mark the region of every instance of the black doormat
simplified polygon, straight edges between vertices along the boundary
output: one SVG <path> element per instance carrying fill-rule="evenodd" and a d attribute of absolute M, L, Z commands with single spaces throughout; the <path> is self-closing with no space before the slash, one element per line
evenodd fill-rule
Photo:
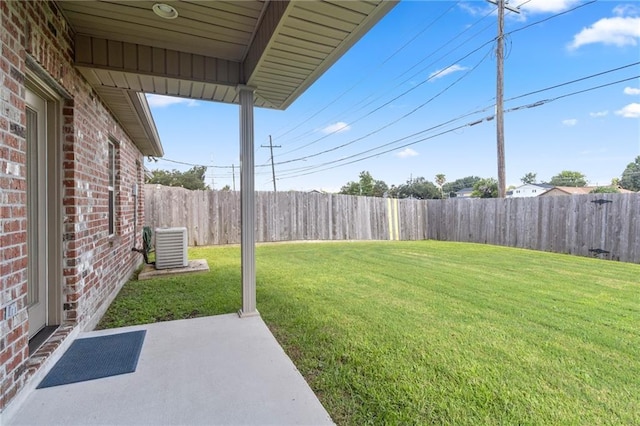
<path fill-rule="evenodd" d="M 73 342 L 69 348 L 37 387 L 38 389 L 43 388 L 79 382 L 134 372 L 136 368 L 146 331 L 142 330 L 131 332 L 79 339 Z"/>

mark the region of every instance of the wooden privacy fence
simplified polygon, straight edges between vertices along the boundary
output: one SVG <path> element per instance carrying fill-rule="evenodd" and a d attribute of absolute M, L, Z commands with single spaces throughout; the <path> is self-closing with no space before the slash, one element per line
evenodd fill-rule
<path fill-rule="evenodd" d="M 446 241 L 475 242 L 603 258 L 640 263 L 640 194 L 598 194 L 500 199 L 401 200 L 333 194 L 294 192 L 256 192 L 256 242 L 308 240 L 413 240 L 430 239 Z M 230 191 L 191 191 L 180 188 L 145 185 L 145 223 L 153 228 L 178 226 L 187 228 L 190 246 L 240 243 L 240 193 Z"/>

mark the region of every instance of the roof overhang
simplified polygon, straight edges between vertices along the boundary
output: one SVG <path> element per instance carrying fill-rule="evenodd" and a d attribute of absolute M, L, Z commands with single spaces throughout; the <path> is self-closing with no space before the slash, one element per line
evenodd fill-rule
<path fill-rule="evenodd" d="M 374 0 L 304 1 L 237 0 L 233 1 L 163 1 L 176 9 L 179 16 L 175 19 L 163 19 L 152 12 L 154 1 L 104 1 L 66 0 L 57 2 L 75 33 L 75 65 L 107 105 L 145 155 L 162 156 L 162 148 L 145 98 L 139 93 L 149 93 L 236 104 L 239 100 L 237 89 L 239 85 L 255 88 L 255 106 L 285 110 L 294 101 L 398 2 Z"/>

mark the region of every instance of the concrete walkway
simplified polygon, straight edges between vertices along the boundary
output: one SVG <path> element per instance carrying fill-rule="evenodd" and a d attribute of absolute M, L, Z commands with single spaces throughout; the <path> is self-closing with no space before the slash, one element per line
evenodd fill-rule
<path fill-rule="evenodd" d="M 279 345 L 260 317 L 240 318 L 235 314 L 217 316 L 82 333 L 81 338 L 143 329 L 147 330 L 136 372 L 73 384 L 34 390 L 8 420 L 8 425 L 139 425 L 143 424 L 164 425 L 211 425 L 215 424 L 238 425 L 252 424 L 259 425 L 309 425 L 332 424 L 331 419 L 303 378 Z"/>

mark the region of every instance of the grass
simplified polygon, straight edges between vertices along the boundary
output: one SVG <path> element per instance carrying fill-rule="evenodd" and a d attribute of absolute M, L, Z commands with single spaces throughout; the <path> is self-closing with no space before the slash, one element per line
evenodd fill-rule
<path fill-rule="evenodd" d="M 257 301 L 262 317 L 338 424 L 640 424 L 640 265 L 484 245 L 423 241 L 268 245 L 257 247 Z M 207 258 L 212 272 L 190 276 L 127 283 L 100 325 L 109 327 L 195 316 L 234 312 L 240 307 L 240 260 L 238 247 L 190 249 L 189 258 Z"/>

